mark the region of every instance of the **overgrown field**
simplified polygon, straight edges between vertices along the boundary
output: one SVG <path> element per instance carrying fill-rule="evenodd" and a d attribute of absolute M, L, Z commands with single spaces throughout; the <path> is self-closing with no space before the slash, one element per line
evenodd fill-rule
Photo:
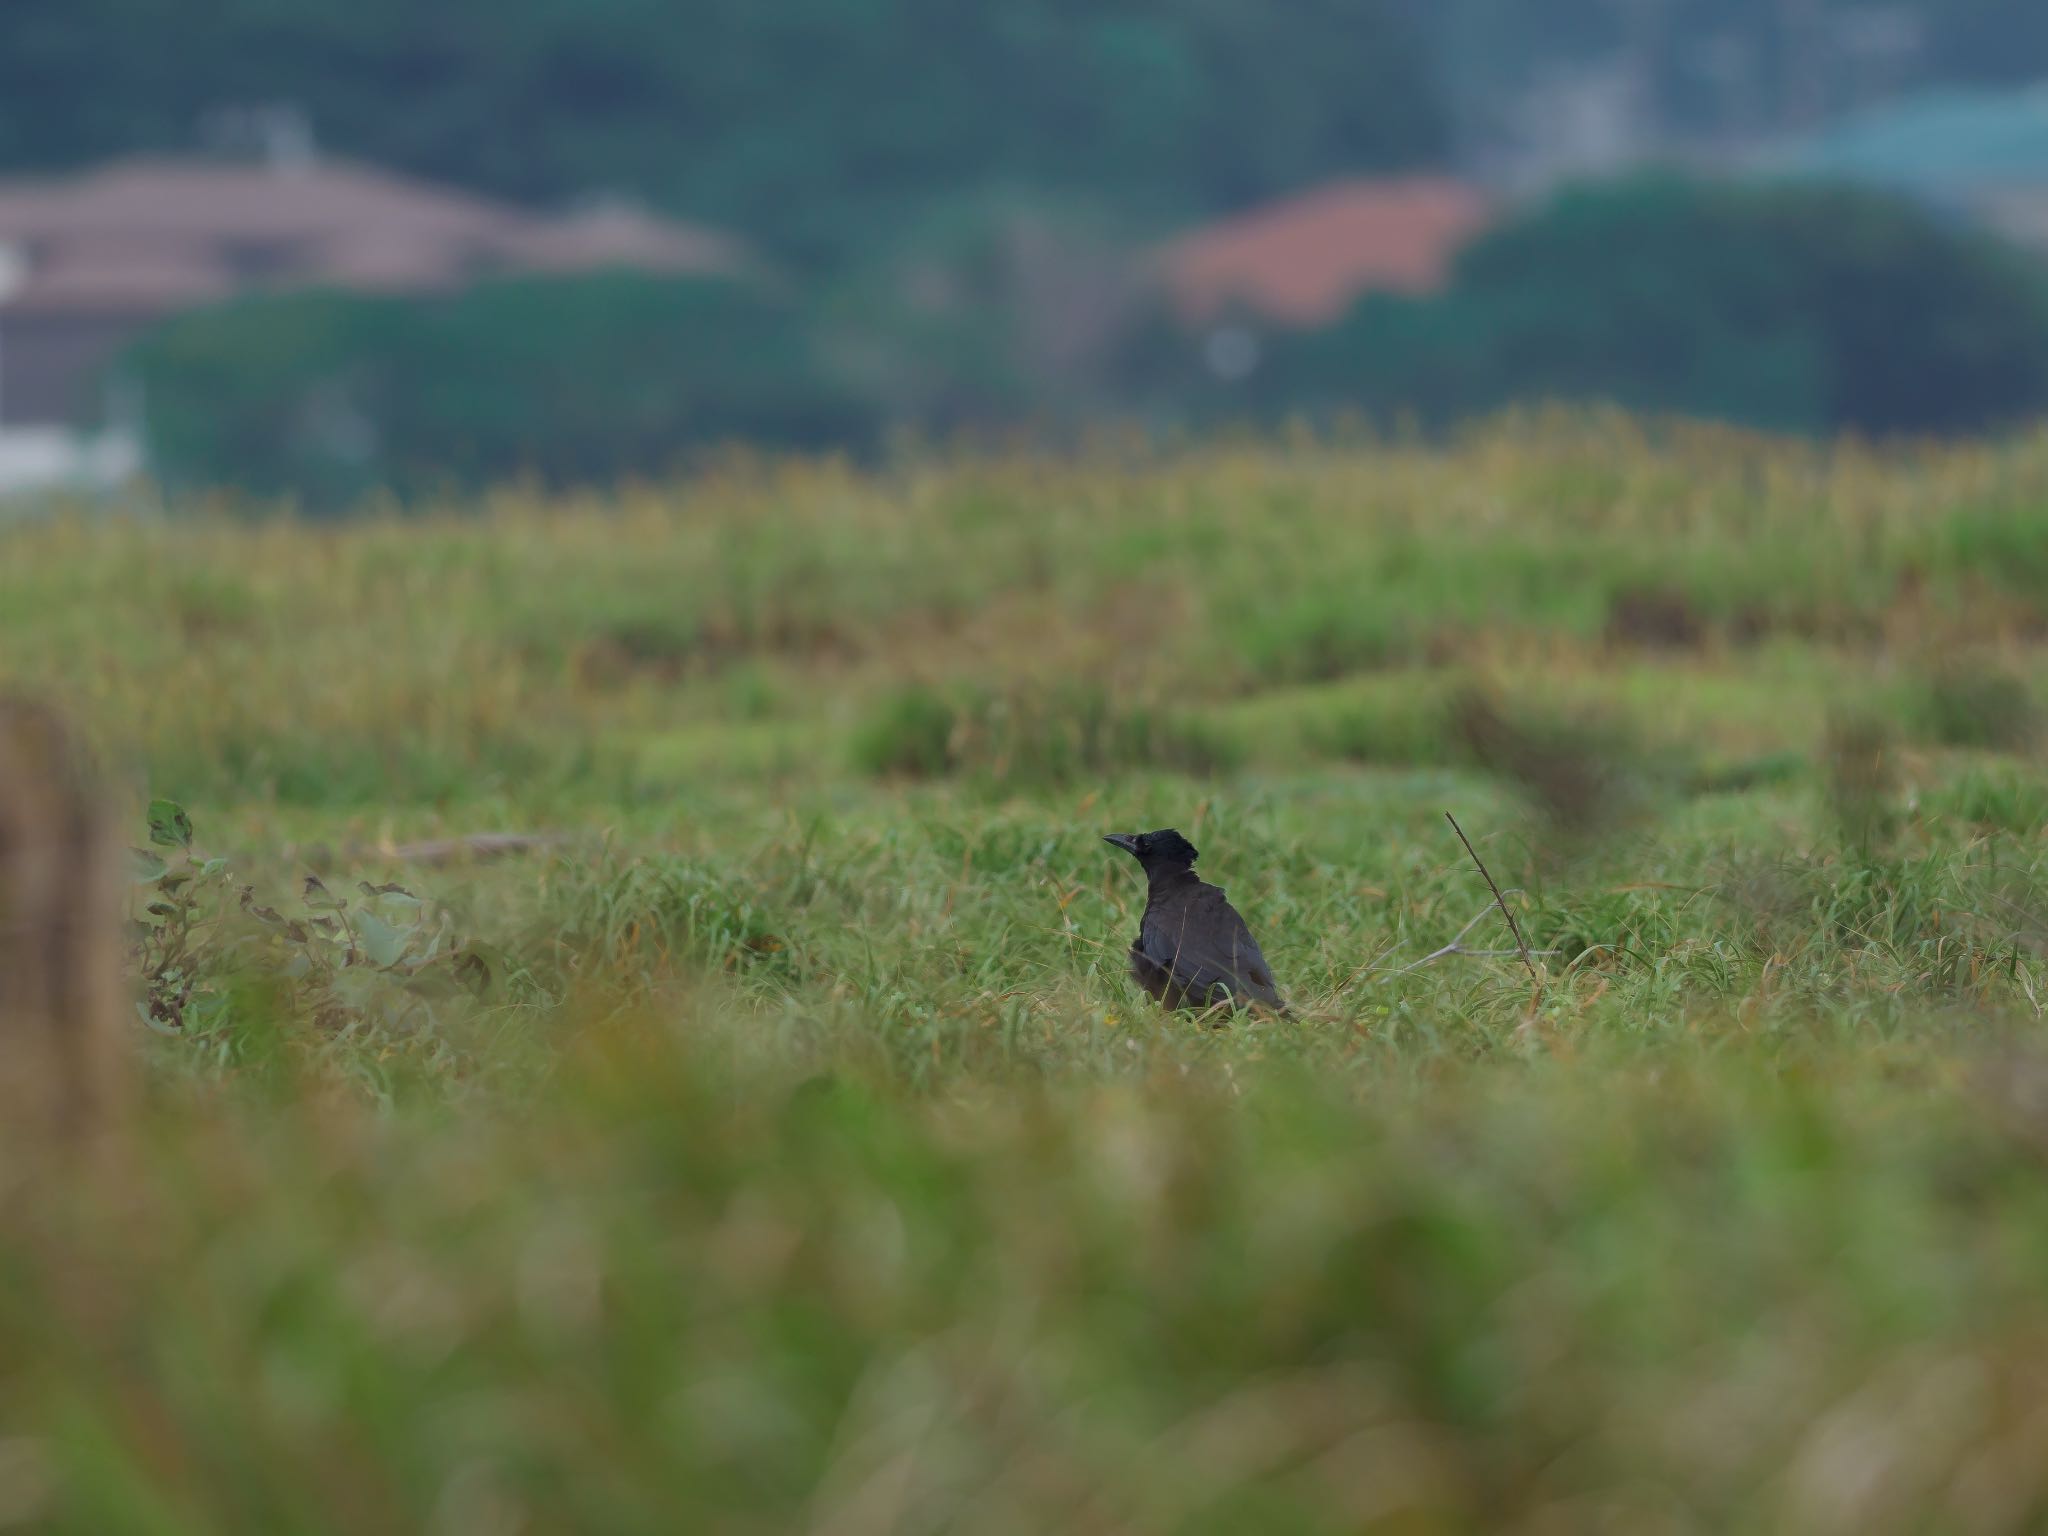
<path fill-rule="evenodd" d="M 13 1165 L 0 1202 L 0 1523 L 60 1532 L 2024 1532 L 2048 1515 L 2048 439 L 1880 454 L 1571 415 L 1504 422 L 1450 450 L 1303 442 L 851 470 L 762 464 L 580 502 L 529 494 L 319 526 L 193 507 L 155 522 L 59 518 L 0 529 L 0 686 L 58 700 L 100 748 L 134 831 L 142 1101 L 128 1150 L 106 1171 Z M 1123 975 L 1143 886 L 1101 833 L 1173 824 L 1260 935 L 1297 1016 L 1223 1026 L 1161 1016 Z M 1443 812 L 1454 811 L 1518 912 L 1536 961 L 1432 951 L 1513 947 Z M 534 838 L 493 858 L 461 847 L 472 833 Z"/>

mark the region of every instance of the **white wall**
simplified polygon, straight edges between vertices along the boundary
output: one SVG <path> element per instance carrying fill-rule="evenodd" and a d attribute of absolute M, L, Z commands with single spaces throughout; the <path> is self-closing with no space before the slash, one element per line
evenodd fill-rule
<path fill-rule="evenodd" d="M 0 427 L 0 497 L 61 489 L 94 490 L 110 489 L 134 477 L 141 468 L 140 443 L 133 434 L 115 431 L 87 435 L 59 427 Z"/>

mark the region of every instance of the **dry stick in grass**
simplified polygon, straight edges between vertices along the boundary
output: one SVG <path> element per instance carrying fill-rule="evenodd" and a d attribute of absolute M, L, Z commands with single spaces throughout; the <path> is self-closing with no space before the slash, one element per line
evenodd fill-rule
<path fill-rule="evenodd" d="M 1525 953 L 1519 949 L 1500 950 L 1467 948 L 1463 941 L 1466 936 L 1496 908 L 1490 903 L 1462 926 L 1450 942 L 1405 965 L 1390 967 L 1369 963 L 1356 969 L 1338 990 L 1345 991 L 1358 979 L 1370 972 L 1385 972 L 1383 979 L 1393 979 L 1413 973 L 1451 956 L 1486 959 L 1516 957 Z M 1563 952 L 1553 949 L 1527 952 L 1530 956 L 1550 958 Z M 1520 894 L 1512 889 L 1502 894 Z"/>
<path fill-rule="evenodd" d="M 517 854 L 545 852 L 572 843 L 572 834 L 565 831 L 542 831 L 529 833 L 511 832 L 475 833 L 401 844 L 387 842 L 346 844 L 337 852 L 321 844 L 291 849 L 292 856 L 326 867 L 334 865 L 354 866 L 369 863 L 397 863 L 432 867 L 471 861 L 480 862 Z M 195 859 L 205 857 L 197 847 L 192 851 Z"/>
<path fill-rule="evenodd" d="M 568 833 L 547 831 L 534 833 L 480 833 L 363 850 L 351 850 L 359 857 L 380 857 L 403 863 L 434 865 L 551 849 L 569 841 Z"/>
<path fill-rule="evenodd" d="M 1540 989 L 1542 982 L 1515 917 L 1505 900 L 1498 886 L 1452 814 L 1446 810 L 1447 819 L 1492 892 L 1496 903 L 1508 922 L 1522 960 L 1536 986 Z"/>
<path fill-rule="evenodd" d="M 1392 976 L 1401 976 L 1425 967 L 1440 959 L 1455 955 L 1473 958 L 1502 958 L 1526 955 L 1552 956 L 1561 952 L 1554 950 L 1538 951 L 1475 949 L 1466 948 L 1462 940 L 1494 909 L 1490 906 L 1482 909 L 1461 928 L 1451 942 L 1413 962 L 1392 971 Z M 1516 894 L 1512 890 L 1503 894 Z"/>

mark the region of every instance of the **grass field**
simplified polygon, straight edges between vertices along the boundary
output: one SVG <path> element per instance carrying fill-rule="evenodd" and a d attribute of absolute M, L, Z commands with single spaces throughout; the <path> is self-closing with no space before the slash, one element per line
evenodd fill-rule
<path fill-rule="evenodd" d="M 144 1101 L 118 1173 L 15 1170 L 0 1193 L 0 1524 L 64 1533 L 509 1532 L 2026 1532 L 2048 1522 L 2048 438 L 1925 450 L 1821 449 L 1579 414 L 1506 420 L 1447 450 L 1305 441 L 853 470 L 739 463 L 687 483 L 309 525 L 196 508 L 158 522 L 38 521 L 0 529 L 0 685 L 59 700 L 103 752 L 137 843 Z M 1158 1014 L 1123 974 L 1143 887 L 1103 831 L 1181 827 L 1259 935 L 1298 1017 L 1217 1027 Z M 1431 952 L 1513 948 L 1446 810 L 1511 895 L 1537 961 Z M 449 838 L 535 833 L 525 852 L 447 858 Z"/>

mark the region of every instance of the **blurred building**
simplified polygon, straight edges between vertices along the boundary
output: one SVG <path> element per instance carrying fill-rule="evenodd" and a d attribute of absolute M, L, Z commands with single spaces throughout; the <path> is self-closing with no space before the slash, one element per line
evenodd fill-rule
<path fill-rule="evenodd" d="M 1578 47 L 1537 48 L 1516 70 L 1458 81 L 1454 108 L 1460 124 L 1460 164 L 1467 173 L 1520 199 L 1540 197 L 1563 183 L 1615 176 L 1646 166 L 1676 166 L 1708 171 L 1730 171 L 1787 134 L 1813 132 L 1820 123 L 1894 98 L 1920 68 L 1927 46 L 1924 8 L 1901 0 L 1772 0 L 1771 5 L 1704 5 L 1675 0 L 1612 0 L 1602 25 Z"/>
<path fill-rule="evenodd" d="M 1856 182 L 1907 195 L 1935 208 L 1970 219 L 2048 258 L 2048 85 L 2012 91 L 1946 89 L 1915 94 L 1884 107 L 1848 116 L 1819 133 L 1766 155 L 1765 168 L 1777 173 Z"/>
<path fill-rule="evenodd" d="M 1308 191 L 1184 234 L 1156 252 L 1156 268 L 1175 316 L 1184 327 L 1202 336 L 1209 369 L 1225 379 L 1243 376 L 1257 366 L 1261 333 L 1269 328 L 1311 329 L 1339 321 L 1360 298 L 1375 291 L 1420 296 L 1447 287 L 1457 253 L 1494 221 L 1495 209 L 1489 196 L 1474 186 L 1449 178 L 1352 179 Z"/>
<path fill-rule="evenodd" d="M 132 339 L 170 314 L 244 294 L 314 287 L 397 293 L 449 291 L 488 277 L 538 273 L 565 274 L 619 268 L 674 274 L 729 275 L 746 267 L 748 255 L 738 240 L 621 205 L 600 205 L 556 219 L 365 166 L 307 155 L 261 161 L 149 158 L 120 161 L 76 178 L 50 182 L 0 181 L 0 491 L 65 482 L 108 483 L 139 467 L 130 411 L 106 377 L 108 365 Z"/>

